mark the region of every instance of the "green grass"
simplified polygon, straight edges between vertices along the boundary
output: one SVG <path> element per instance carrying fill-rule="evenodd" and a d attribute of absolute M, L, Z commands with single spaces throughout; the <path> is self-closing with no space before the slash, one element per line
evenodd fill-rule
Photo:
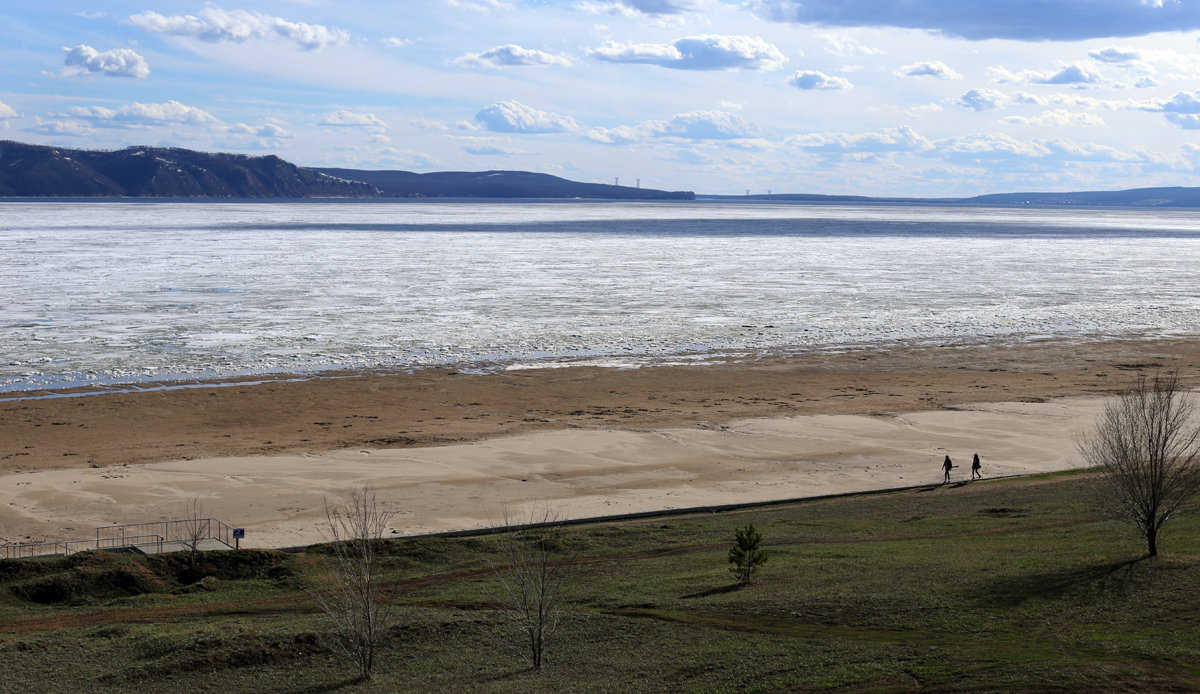
<path fill-rule="evenodd" d="M 1165 527 L 1158 558 L 1144 558 L 1144 547 L 1121 526 L 1094 517 L 1079 475 L 1059 474 L 708 514 L 566 528 L 560 546 L 569 589 L 544 671 L 530 672 L 513 649 L 518 641 L 495 608 L 494 537 L 390 541 L 386 558 L 395 619 L 372 682 L 355 682 L 353 670 L 318 644 L 326 623 L 302 587 L 319 565 L 315 553 L 296 556 L 269 552 L 211 553 L 193 575 L 182 558 L 141 558 L 111 555 L 0 563 L 0 657 L 5 666 L 1 692 L 354 692 L 429 691 L 470 692 L 1081 691 L 1198 690 L 1200 681 L 1200 518 L 1181 515 Z M 758 526 L 771 557 L 752 586 L 737 586 L 724 560 L 736 526 Z"/>

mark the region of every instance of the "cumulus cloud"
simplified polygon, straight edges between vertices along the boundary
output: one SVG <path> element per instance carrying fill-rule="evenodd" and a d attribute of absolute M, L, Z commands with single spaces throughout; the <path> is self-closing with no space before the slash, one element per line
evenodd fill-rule
<path fill-rule="evenodd" d="M 86 120 L 99 127 L 142 127 L 156 125 L 183 124 L 192 125 L 209 125 L 218 124 L 219 120 L 206 111 L 173 100 L 165 102 L 144 104 L 137 102 L 114 109 L 98 106 L 72 107 L 68 112 L 69 116 Z"/>
<path fill-rule="evenodd" d="M 0 101 L 0 120 L 4 120 L 17 118 L 19 114 L 10 106 Z"/>
<path fill-rule="evenodd" d="M 84 123 L 73 120 L 57 120 L 47 121 L 37 118 L 36 124 L 28 129 L 29 131 L 48 135 L 74 137 L 90 136 L 95 134 L 95 130 Z"/>
<path fill-rule="evenodd" d="M 340 109 L 324 116 L 317 124 L 323 126 L 375 129 L 387 129 L 387 124 L 373 114 L 352 112 L 344 109 Z"/>
<path fill-rule="evenodd" d="M 838 76 L 830 76 L 818 71 L 810 70 L 802 70 L 792 74 L 787 81 L 789 85 L 802 90 L 841 90 L 850 89 L 854 86 L 846 79 Z"/>
<path fill-rule="evenodd" d="M 477 113 L 475 118 L 489 130 L 497 132 L 536 134 L 575 132 L 581 129 L 579 124 L 569 117 L 542 111 L 516 101 L 504 101 L 489 105 Z"/>
<path fill-rule="evenodd" d="M 1003 119 L 1004 122 L 1017 125 L 1045 127 L 1084 127 L 1105 125 L 1103 119 L 1093 114 L 1078 112 L 1071 112 L 1064 109 L 1054 109 L 1033 117 L 1011 116 Z"/>
<path fill-rule="evenodd" d="M 142 56 L 130 49 L 123 48 L 100 52 L 90 46 L 81 44 L 73 48 L 64 47 L 63 50 L 66 54 L 61 74 L 65 76 L 71 76 L 96 73 L 116 77 L 147 78 L 150 72 L 148 65 Z"/>
<path fill-rule="evenodd" d="M 940 61 L 920 61 L 900 68 L 894 73 L 898 76 L 903 77 L 933 77 L 939 79 L 961 79 L 962 76 L 944 63 Z"/>
<path fill-rule="evenodd" d="M 1166 117 L 1171 122 L 1187 130 L 1200 130 L 1200 114 L 1190 114 L 1168 113 Z"/>
<path fill-rule="evenodd" d="M 465 55 L 455 60 L 454 64 L 464 67 L 480 67 L 491 68 L 533 66 L 537 67 L 558 66 L 566 67 L 572 64 L 569 58 L 552 54 L 538 50 L 524 48 L 514 44 L 505 44 L 480 53 Z"/>
<path fill-rule="evenodd" d="M 956 102 L 960 107 L 975 111 L 983 111 L 1002 107 L 1009 101 L 1009 97 L 997 91 L 985 88 L 983 89 L 973 89 L 961 95 Z"/>
<path fill-rule="evenodd" d="M 1190 93 L 1182 92 L 1176 93 L 1172 98 L 1162 103 L 1159 110 L 1170 113 L 1200 114 L 1200 91 Z"/>
<path fill-rule="evenodd" d="M 1133 63 L 1141 60 L 1143 55 L 1141 51 L 1134 49 L 1128 49 L 1115 46 L 1109 46 L 1102 49 L 1089 51 L 1088 55 L 1095 60 L 1106 63 L 1119 65 Z"/>
<path fill-rule="evenodd" d="M 780 68 L 786 61 L 785 56 L 773 45 L 758 37 L 727 35 L 701 35 L 682 38 L 668 44 L 645 44 L 609 42 L 590 52 L 591 57 L 608 62 L 650 64 L 673 69 L 694 70 L 771 70 Z"/>
<path fill-rule="evenodd" d="M 1200 90 L 1191 93 L 1179 92 L 1167 100 L 1158 100 L 1140 103 L 1133 108 L 1140 110 L 1164 113 L 1168 121 L 1184 129 L 1191 130 L 1200 129 Z"/>
<path fill-rule="evenodd" d="M 413 40 L 399 37 L 386 37 L 380 40 L 385 45 L 394 48 L 400 48 L 413 43 Z"/>
<path fill-rule="evenodd" d="M 812 2 L 808 0 L 751 0 L 749 7 L 757 16 L 771 21 L 849 27 L 891 27 L 926 30 L 971 40 L 1010 39 L 1033 41 L 1050 40 L 1066 41 L 1108 37 L 1136 36 L 1165 31 L 1185 31 L 1200 28 L 1200 5 L 1194 2 L 1164 2 L 1160 0 L 1007 0 L 1003 2 L 964 2 L 960 0 L 914 0 L 903 2 L 888 0 L 860 0 L 840 2 Z"/>
<path fill-rule="evenodd" d="M 989 72 L 993 75 L 993 81 L 1000 83 L 1025 83 L 1049 85 L 1084 85 L 1100 83 L 1101 77 L 1096 73 L 1092 72 L 1077 64 L 1063 64 L 1057 70 L 1045 71 L 1028 70 L 1019 72 L 1013 72 L 1003 68 L 990 68 Z"/>
<path fill-rule="evenodd" d="M 349 34 L 345 30 L 300 22 L 294 22 L 262 13 L 243 10 L 226 11 L 210 5 L 196 15 L 179 15 L 167 16 L 151 11 L 131 16 L 129 22 L 144 30 L 155 34 L 190 37 L 209 42 L 244 42 L 251 39 L 282 38 L 293 42 L 305 50 L 318 50 L 327 46 L 344 45 L 349 39 Z"/>

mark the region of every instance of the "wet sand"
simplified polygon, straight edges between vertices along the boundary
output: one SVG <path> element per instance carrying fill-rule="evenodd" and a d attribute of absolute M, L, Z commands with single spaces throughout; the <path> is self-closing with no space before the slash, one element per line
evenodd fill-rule
<path fill-rule="evenodd" d="M 213 515 L 247 529 L 247 546 L 284 546 L 317 540 L 322 497 L 339 498 L 352 483 L 371 481 L 395 516 L 391 527 L 399 534 L 477 527 L 495 519 L 503 502 L 547 502 L 572 517 L 783 498 L 938 482 L 942 456 L 948 453 L 962 466 L 977 449 L 990 476 L 1062 468 L 1073 464 L 1073 435 L 1093 421 L 1101 397 L 1118 391 L 1141 369 L 1177 368 L 1193 388 L 1200 370 L 1200 338 L 857 351 L 716 364 L 623 370 L 583 367 L 468 374 L 444 370 L 44 399 L 0 400 L 0 540 L 87 538 L 95 525 L 179 518 L 187 498 L 202 497 Z"/>

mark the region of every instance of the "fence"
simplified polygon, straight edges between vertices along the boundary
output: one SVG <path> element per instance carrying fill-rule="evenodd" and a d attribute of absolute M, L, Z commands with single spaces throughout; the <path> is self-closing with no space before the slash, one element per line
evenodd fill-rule
<path fill-rule="evenodd" d="M 13 559 L 41 556 L 64 556 L 83 551 L 102 550 L 113 550 L 135 547 L 146 553 L 181 550 L 205 540 L 214 540 L 227 547 L 233 547 L 232 527 L 216 518 L 202 518 L 97 527 L 95 539 L 11 544 L 0 546 L 0 558 Z"/>

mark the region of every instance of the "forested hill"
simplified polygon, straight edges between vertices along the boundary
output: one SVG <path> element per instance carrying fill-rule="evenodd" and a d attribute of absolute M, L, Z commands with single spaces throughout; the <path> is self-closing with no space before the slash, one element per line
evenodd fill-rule
<path fill-rule="evenodd" d="M 234 154 L 212 154 L 183 149 L 136 146 L 116 151 L 87 151 L 0 141 L 0 196 L 65 197 L 200 197 L 281 198 L 378 196 L 378 190 L 366 183 L 343 180 L 309 169 L 298 167 L 275 156 L 252 157 Z"/>
<path fill-rule="evenodd" d="M 413 197 L 660 199 L 694 199 L 694 193 L 576 182 L 544 174 L 514 171 L 454 172 L 422 174 L 400 171 L 374 171 L 343 169 L 319 169 L 299 167 L 273 155 L 254 157 L 248 155 L 199 152 L 185 149 L 136 146 L 114 151 L 80 150 L 0 141 L 0 197 L 322 198 Z"/>

